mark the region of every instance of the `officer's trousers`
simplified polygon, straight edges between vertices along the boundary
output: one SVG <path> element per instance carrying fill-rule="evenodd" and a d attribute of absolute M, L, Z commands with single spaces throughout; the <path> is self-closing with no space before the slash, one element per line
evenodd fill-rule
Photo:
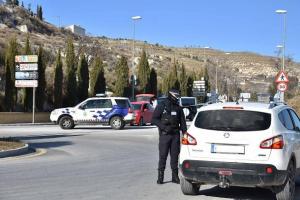
<path fill-rule="evenodd" d="M 159 139 L 159 158 L 158 169 L 160 170 L 164 170 L 166 166 L 166 162 L 169 151 L 170 153 L 170 161 L 171 169 L 174 170 L 178 169 L 178 158 L 180 150 L 180 134 L 178 131 L 177 133 L 164 135 L 162 134 L 160 134 Z"/>

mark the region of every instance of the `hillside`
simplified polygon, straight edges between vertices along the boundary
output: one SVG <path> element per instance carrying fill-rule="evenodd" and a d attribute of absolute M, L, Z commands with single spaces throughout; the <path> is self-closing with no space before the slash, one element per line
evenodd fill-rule
<path fill-rule="evenodd" d="M 278 64 L 280 61 L 275 57 L 265 56 L 247 52 L 231 52 L 229 54 L 220 50 L 197 48 L 179 48 L 150 44 L 140 41 L 135 41 L 135 66 L 138 62 L 139 56 L 142 50 L 145 49 L 148 55 L 150 66 L 155 68 L 158 73 L 160 83 L 174 62 L 174 58 L 185 65 L 189 73 L 197 72 L 202 68 L 207 67 L 209 72 L 211 88 L 214 89 L 216 68 L 218 69 L 218 77 L 219 92 L 226 82 L 229 89 L 241 88 L 243 92 L 267 92 L 270 85 L 273 84 L 274 77 L 277 73 L 279 69 Z M 43 21 L 39 20 L 35 17 L 29 15 L 28 11 L 20 7 L 11 8 L 13 7 L 0 6 L 0 53 L 3 53 L 6 43 L 10 37 L 16 36 L 19 44 L 24 45 L 27 33 L 19 30 L 21 25 L 26 25 L 30 37 L 32 48 L 37 49 L 38 45 L 42 44 L 47 52 L 48 63 L 47 68 L 47 75 L 48 91 L 53 81 L 54 61 L 56 52 L 61 48 L 64 57 L 65 44 L 66 38 L 70 36 L 74 37 L 74 43 L 77 55 L 84 51 L 88 56 L 91 61 L 95 55 L 100 55 L 106 64 L 106 79 L 110 88 L 115 83 L 114 68 L 116 62 L 120 55 L 126 56 L 131 67 L 133 41 L 129 39 L 112 39 L 104 37 L 82 36 L 75 35 L 70 32 Z M 288 59 L 286 68 L 289 76 L 294 76 L 300 79 L 300 64 Z M 4 67 L 0 65 L 0 71 L 3 74 Z"/>

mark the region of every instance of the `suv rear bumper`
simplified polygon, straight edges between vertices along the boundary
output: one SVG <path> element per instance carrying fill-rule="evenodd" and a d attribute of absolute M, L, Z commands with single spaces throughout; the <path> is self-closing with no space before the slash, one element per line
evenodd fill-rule
<path fill-rule="evenodd" d="M 275 166 L 266 164 L 239 163 L 227 162 L 204 161 L 186 160 L 180 165 L 181 172 L 184 178 L 192 182 L 206 184 L 218 184 L 225 180 L 231 186 L 257 187 L 261 187 L 278 186 L 284 184 L 286 178 L 287 172 L 282 170 L 277 170 Z M 218 173 L 223 170 L 233 174 L 223 176 Z M 272 168 L 272 173 L 267 173 L 266 170 L 268 167 Z M 189 168 L 185 168 L 187 162 L 189 162 Z"/>

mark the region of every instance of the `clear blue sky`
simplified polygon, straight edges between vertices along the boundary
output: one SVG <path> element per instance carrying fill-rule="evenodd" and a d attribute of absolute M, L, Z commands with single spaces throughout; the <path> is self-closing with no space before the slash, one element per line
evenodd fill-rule
<path fill-rule="evenodd" d="M 37 3 L 43 6 L 44 12 L 44 16 L 46 20 L 54 24 L 58 25 L 58 16 L 60 16 L 62 25 L 76 24 L 80 25 L 93 35 L 100 36 L 105 36 L 113 38 L 133 38 L 133 24 L 131 17 L 139 14 L 143 19 L 137 22 L 136 27 L 136 39 L 170 46 L 207 46 L 225 51 L 247 51 L 254 52 L 265 55 L 275 56 L 276 45 L 281 44 L 283 36 L 283 17 L 275 13 L 275 9 L 287 9 L 287 14 L 286 55 L 291 56 L 295 61 L 300 61 L 300 0 L 88 0 L 84 1 L 70 0 L 24 0 L 26 8 L 29 2 L 35 10 Z"/>

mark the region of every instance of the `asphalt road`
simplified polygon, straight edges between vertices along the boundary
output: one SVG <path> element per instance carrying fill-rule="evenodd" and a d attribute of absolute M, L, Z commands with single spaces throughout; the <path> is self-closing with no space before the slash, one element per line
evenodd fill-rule
<path fill-rule="evenodd" d="M 221 189 L 215 186 L 202 186 L 199 196 L 184 196 L 181 192 L 179 185 L 171 183 L 171 172 L 169 166 L 166 171 L 165 184 L 161 185 L 156 184 L 157 173 L 158 137 L 157 129 L 153 127 L 138 128 L 134 127 L 128 127 L 124 130 L 117 131 L 102 127 L 92 127 L 78 128 L 68 131 L 62 130 L 57 126 L 48 126 L 0 126 L 0 137 L 16 137 L 28 143 L 33 147 L 46 149 L 47 153 L 39 156 L 18 158 L 0 159 L 0 200 L 78 200 L 121 199 L 157 199 L 161 200 L 168 199 L 184 200 L 197 199 L 206 200 L 219 199 L 263 200 L 274 199 L 273 195 L 268 190 L 231 187 L 230 189 Z M 298 185 L 296 199 L 300 200 L 300 188 Z"/>

